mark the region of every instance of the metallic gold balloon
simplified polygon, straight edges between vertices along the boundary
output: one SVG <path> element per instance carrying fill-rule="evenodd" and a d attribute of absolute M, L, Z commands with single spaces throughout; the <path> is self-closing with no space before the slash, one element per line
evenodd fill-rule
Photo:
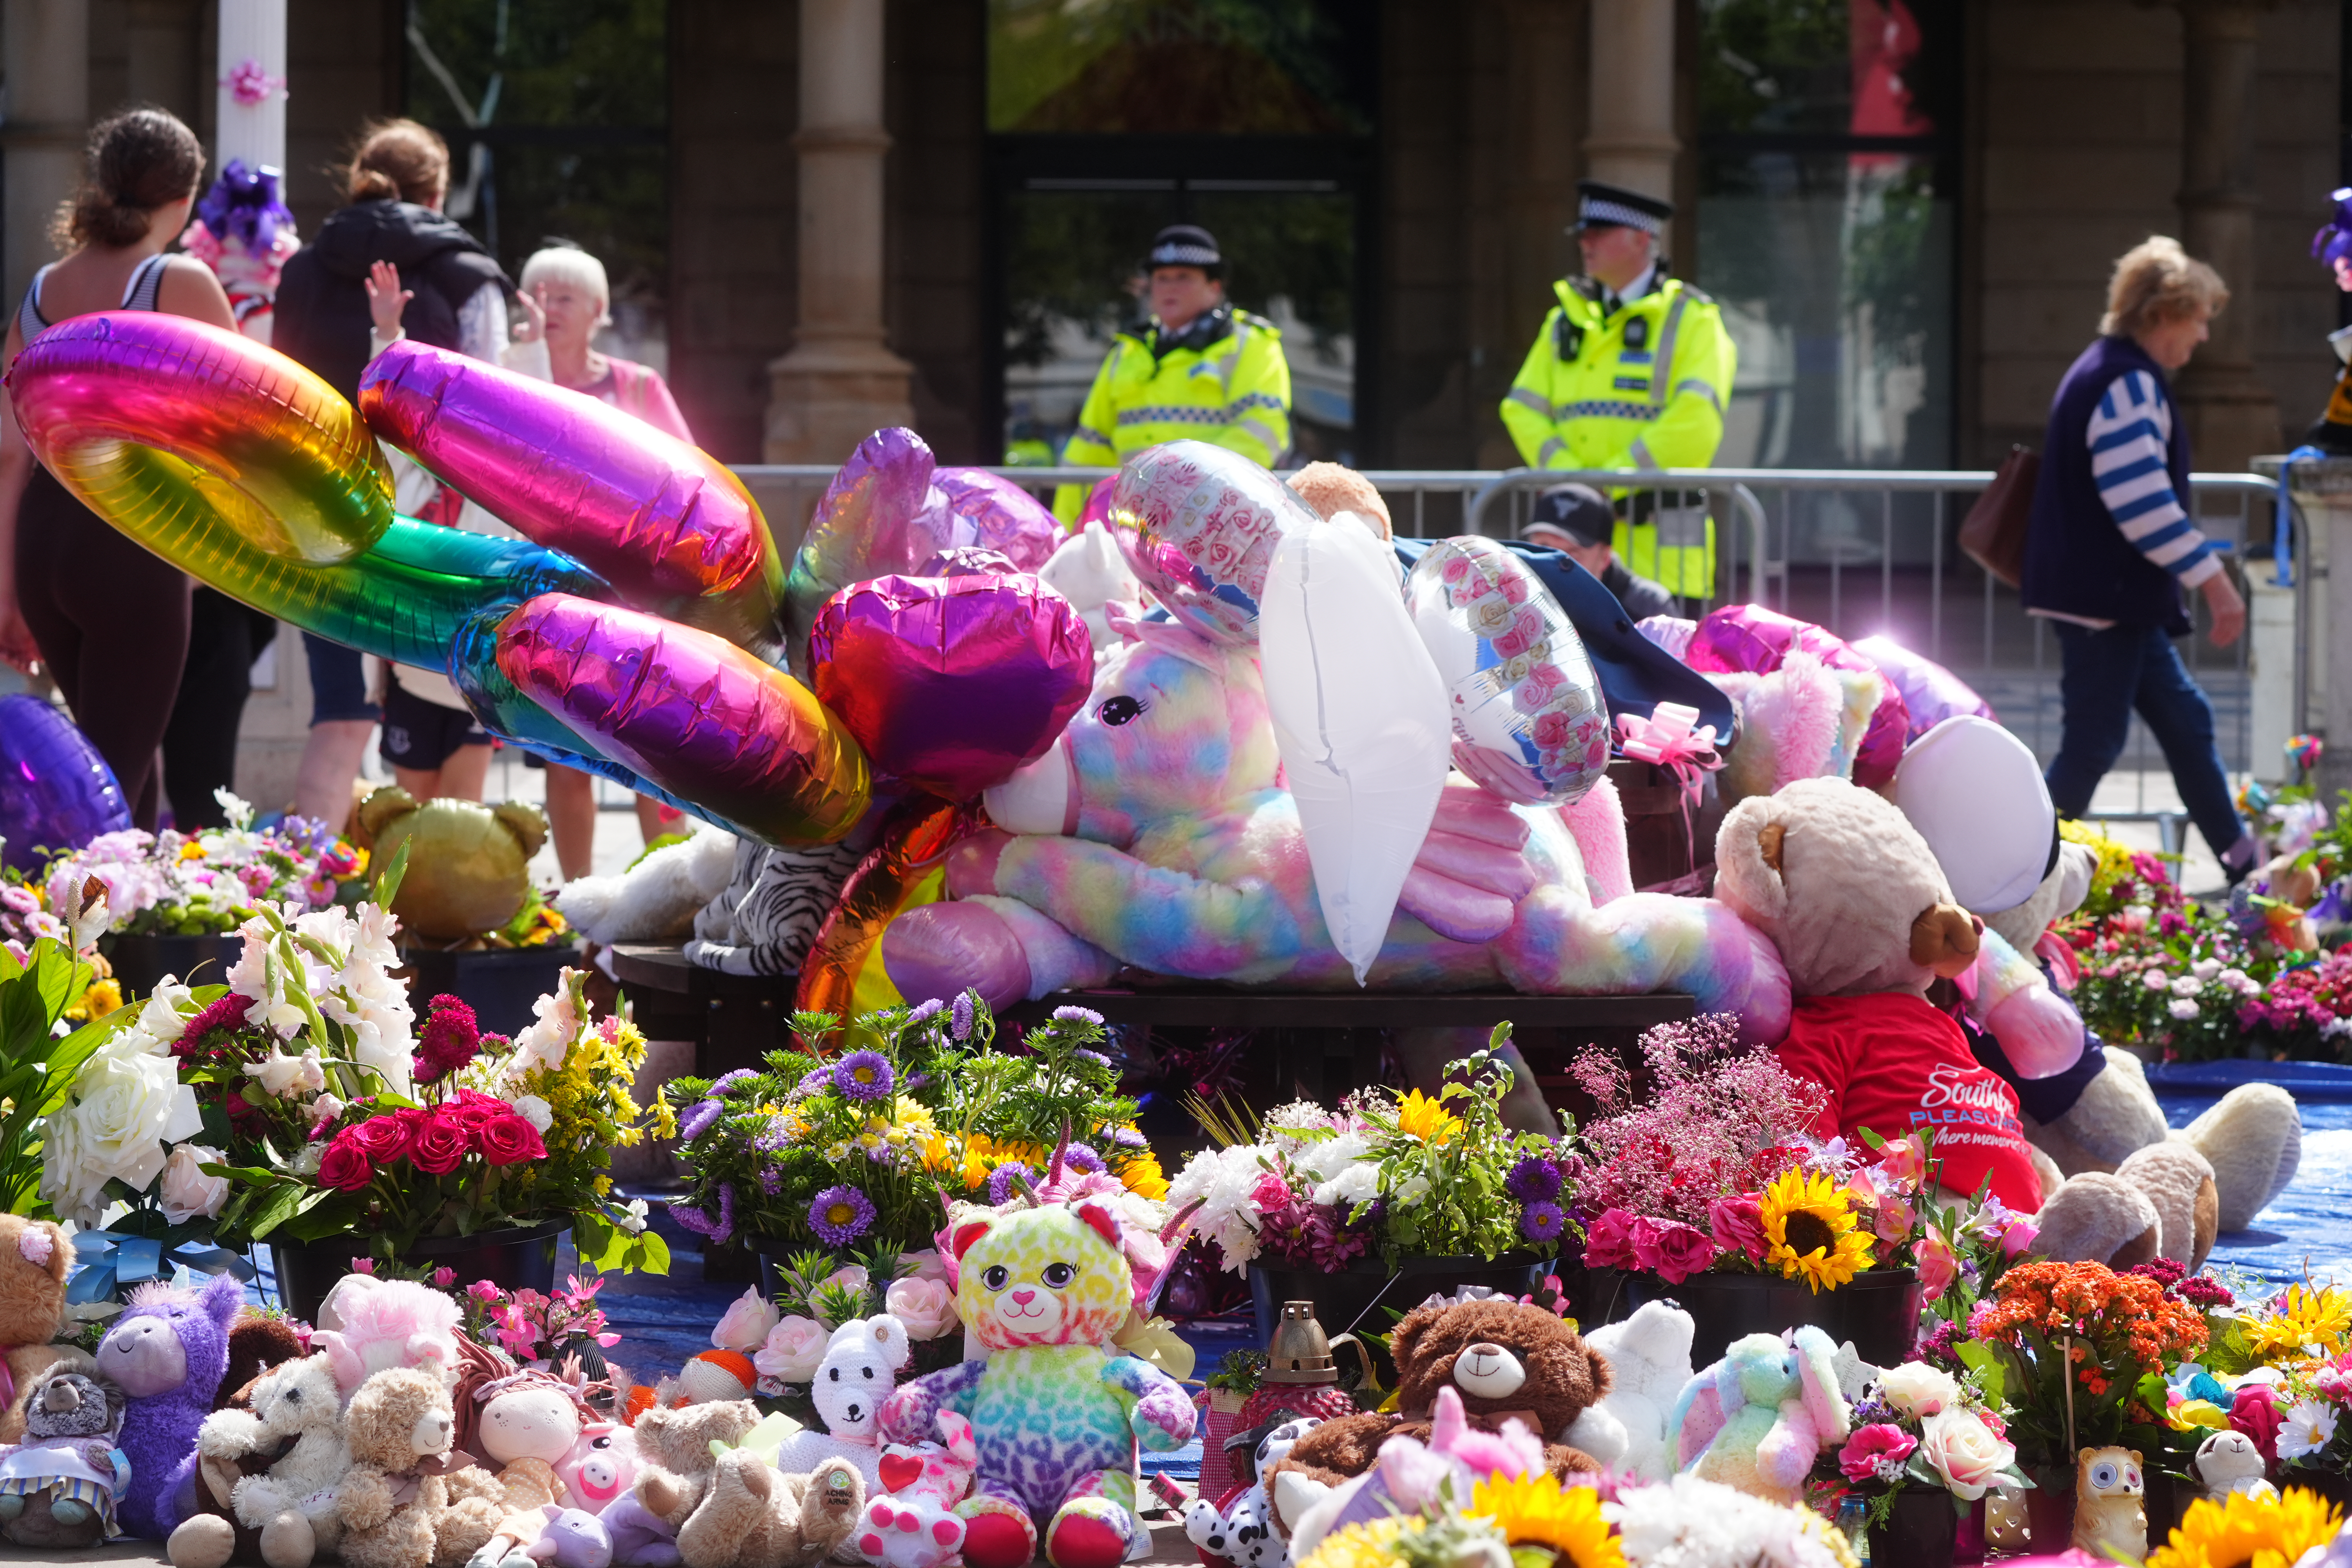
<path fill-rule="evenodd" d="M 978 828 L 982 818 L 971 803 L 956 803 L 917 795 L 895 806 L 882 826 L 879 840 L 851 874 L 811 943 L 800 976 L 794 1009 L 831 1013 L 845 1020 L 854 1015 L 857 982 L 886 931 L 925 879 L 943 866 L 949 847 Z"/>
<path fill-rule="evenodd" d="M 106 520 L 149 546 L 201 513 L 267 557 L 317 565 L 349 562 L 383 535 L 394 520 L 392 479 L 381 451 L 352 406 L 314 373 L 248 339 L 189 319 L 151 311 L 112 311 L 74 318 L 41 332 L 22 351 L 6 378 L 17 421 L 33 450 L 67 488 Z"/>

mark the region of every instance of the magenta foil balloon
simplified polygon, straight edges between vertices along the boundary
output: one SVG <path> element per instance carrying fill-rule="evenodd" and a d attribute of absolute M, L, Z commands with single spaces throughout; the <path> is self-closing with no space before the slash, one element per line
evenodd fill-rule
<path fill-rule="evenodd" d="M 811 636 L 815 695 L 864 748 L 878 778 L 961 801 L 999 784 L 1049 749 L 1088 695 L 1092 673 L 1091 639 L 1070 602 L 1031 574 L 923 578 L 887 576 L 846 589 L 824 606 Z"/>
<path fill-rule="evenodd" d="M 1881 674 L 1880 667 L 1848 643 L 1822 627 L 1752 604 L 1720 606 L 1700 621 L 1692 635 L 1684 660 L 1696 671 L 1767 673 L 1777 669 L 1790 648 L 1803 648 L 1833 668 Z M 1875 788 L 1892 778 L 1911 731 L 1904 696 L 1894 679 L 1885 680 L 1885 694 L 1871 717 L 1854 758 L 1853 783 Z"/>
<path fill-rule="evenodd" d="M 837 840 L 854 826 L 870 800 L 867 763 L 856 742 L 800 682 L 717 636 L 634 611 L 560 594 L 537 596 L 508 614 L 499 629 L 498 667 L 516 687 L 605 753 L 663 788 L 772 843 L 803 843 Z"/>
<path fill-rule="evenodd" d="M 936 470 L 931 486 L 944 497 L 948 511 L 960 521 L 959 537 L 941 542 L 940 549 L 973 545 L 1003 553 L 1021 571 L 1034 572 L 1042 566 L 1066 535 L 1060 523 L 1041 501 L 1010 479 L 976 468 L 947 468 Z"/>
<path fill-rule="evenodd" d="M 836 473 L 819 503 L 793 560 L 788 585 L 788 647 L 796 671 L 807 674 L 807 637 L 819 612 L 832 596 L 852 584 L 913 568 L 938 552 L 936 544 L 910 558 L 909 523 L 927 505 L 935 462 L 931 450 L 912 430 L 889 426 L 866 437 Z"/>
<path fill-rule="evenodd" d="M 1199 441 L 1182 440 L 1144 448 L 1127 458 L 1116 479 L 1109 523 L 1136 577 L 1152 596 L 1192 629 L 1223 646 L 1244 647 L 1256 644 L 1259 605 L 1277 540 L 1292 529 L 1318 526 L 1318 515 L 1273 473 L 1247 458 Z"/>
<path fill-rule="evenodd" d="M 367 365 L 360 383 L 359 408 L 375 432 L 536 542 L 571 557 L 602 576 L 630 604 L 751 647 L 773 649 L 785 570 L 759 508 L 730 470 L 698 448 L 590 396 L 404 338 Z"/>
<path fill-rule="evenodd" d="M 80 731 L 49 702 L 21 693 L 0 698 L 0 838 L 5 840 L 5 865 L 21 873 L 36 873 L 47 860 L 35 850 L 63 851 L 80 848 L 100 834 L 133 827 L 131 813 L 108 764 Z"/>
<path fill-rule="evenodd" d="M 1907 743 L 1947 719 L 1969 715 L 1999 722 L 1992 707 L 1948 668 L 1903 647 L 1890 636 L 1881 634 L 1855 641 L 1852 647 L 1875 663 L 1904 700 L 1907 716 Z"/>

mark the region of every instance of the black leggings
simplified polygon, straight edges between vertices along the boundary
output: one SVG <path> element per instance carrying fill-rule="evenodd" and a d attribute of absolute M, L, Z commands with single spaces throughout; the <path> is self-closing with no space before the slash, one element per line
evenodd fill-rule
<path fill-rule="evenodd" d="M 20 504 L 16 535 L 16 585 L 21 612 L 76 722 L 112 769 L 138 827 L 152 831 L 160 814 L 162 792 L 159 750 L 177 694 L 189 645 L 192 583 L 183 573 L 97 517 L 44 468 L 37 466 Z"/>

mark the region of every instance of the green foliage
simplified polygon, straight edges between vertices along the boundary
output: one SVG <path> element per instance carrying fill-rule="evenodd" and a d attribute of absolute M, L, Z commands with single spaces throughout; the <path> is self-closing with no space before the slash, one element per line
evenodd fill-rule
<path fill-rule="evenodd" d="M 31 945 L 24 966 L 0 946 L 0 1208 L 10 1214 L 47 1217 L 53 1213 L 38 1193 L 42 1168 L 40 1119 L 61 1105 L 88 1056 L 137 1016 L 128 1006 L 58 1037 L 67 1010 L 90 984 L 95 972 L 54 938 L 41 938 Z"/>

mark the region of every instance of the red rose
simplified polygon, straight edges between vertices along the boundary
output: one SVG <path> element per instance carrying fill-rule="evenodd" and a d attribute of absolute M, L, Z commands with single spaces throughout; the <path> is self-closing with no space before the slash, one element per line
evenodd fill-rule
<path fill-rule="evenodd" d="M 547 1152 L 540 1135 L 528 1121 L 509 1110 L 506 1114 L 489 1120 L 475 1131 L 476 1145 L 492 1165 L 505 1165 L 526 1160 L 545 1158 Z"/>
<path fill-rule="evenodd" d="M 365 1159 L 374 1164 L 387 1164 L 409 1154 L 414 1137 L 413 1123 L 405 1111 L 374 1116 L 354 1125 L 337 1137 L 338 1143 L 348 1138 Z"/>
<path fill-rule="evenodd" d="M 456 1169 L 470 1146 L 469 1131 L 461 1118 L 443 1108 L 422 1120 L 409 1151 L 409 1158 L 419 1171 L 438 1176 Z"/>
<path fill-rule="evenodd" d="M 348 1129 L 334 1139 L 322 1157 L 318 1177 L 324 1185 L 343 1191 L 358 1191 L 367 1187 L 375 1172 L 356 1134 L 368 1123 L 360 1128 Z"/>
<path fill-rule="evenodd" d="M 1641 1266 L 1637 1260 L 1631 1234 L 1634 1219 L 1622 1208 L 1611 1207 L 1595 1218 L 1588 1227 L 1584 1260 L 1589 1267 L 1601 1268 L 1633 1268 Z"/>
<path fill-rule="evenodd" d="M 459 1089 L 454 1098 L 442 1106 L 442 1113 L 450 1116 L 461 1125 L 477 1131 L 492 1120 L 512 1114 L 512 1108 L 509 1103 L 493 1096 L 471 1089 Z"/>
<path fill-rule="evenodd" d="M 1654 1270 L 1667 1284 L 1677 1284 L 1711 1268 L 1717 1254 L 1716 1246 L 1706 1234 L 1686 1224 L 1668 1221 L 1656 1223 L 1649 1241 L 1655 1258 Z"/>

